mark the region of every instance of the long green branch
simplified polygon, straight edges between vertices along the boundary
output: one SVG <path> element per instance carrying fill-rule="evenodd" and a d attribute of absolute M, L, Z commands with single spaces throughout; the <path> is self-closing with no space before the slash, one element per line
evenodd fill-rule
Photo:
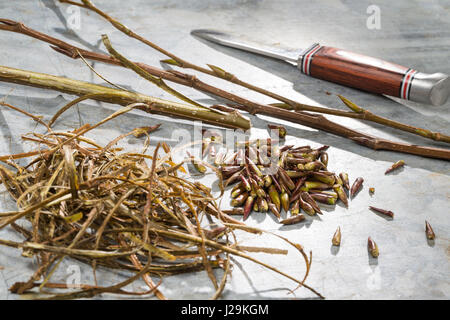
<path fill-rule="evenodd" d="M 149 113 L 154 113 L 182 118 L 186 119 L 203 121 L 207 123 L 217 125 L 222 127 L 247 130 L 251 127 L 250 121 L 238 112 L 222 112 L 212 111 L 205 108 L 201 107 L 173 102 L 137 93 L 103 86 L 73 79 L 17 69 L 4 66 L 0 66 L 0 81 L 15 83 L 59 91 L 80 96 L 92 95 L 92 99 L 122 105 L 128 105 L 132 103 L 140 102 L 147 105 L 138 108 Z"/>

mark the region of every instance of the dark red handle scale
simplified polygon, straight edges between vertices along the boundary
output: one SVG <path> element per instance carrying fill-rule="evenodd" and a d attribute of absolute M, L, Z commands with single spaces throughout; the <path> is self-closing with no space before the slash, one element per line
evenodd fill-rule
<path fill-rule="evenodd" d="M 304 53 L 299 66 L 302 72 L 311 76 L 374 93 L 383 94 L 399 97 L 403 99 L 408 99 L 412 80 L 416 72 L 415 70 L 402 66 L 375 58 L 336 48 L 324 46 L 317 44 L 309 49 Z"/>

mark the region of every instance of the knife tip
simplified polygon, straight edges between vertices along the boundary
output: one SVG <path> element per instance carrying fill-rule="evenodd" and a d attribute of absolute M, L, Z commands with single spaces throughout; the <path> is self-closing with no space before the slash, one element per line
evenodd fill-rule
<path fill-rule="evenodd" d="M 195 29 L 191 30 L 190 34 L 194 36 L 203 37 L 210 35 L 219 35 L 223 34 L 222 32 L 210 29 Z"/>

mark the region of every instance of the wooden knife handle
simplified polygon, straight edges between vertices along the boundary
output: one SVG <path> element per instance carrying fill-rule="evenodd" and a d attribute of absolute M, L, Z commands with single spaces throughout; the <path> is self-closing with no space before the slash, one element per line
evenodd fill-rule
<path fill-rule="evenodd" d="M 379 59 L 336 48 L 324 46 L 316 44 L 305 51 L 299 61 L 299 67 L 302 72 L 311 76 L 355 88 L 370 92 L 398 97 L 405 99 L 409 99 L 409 95 L 413 79 L 417 72 L 415 70 Z"/>

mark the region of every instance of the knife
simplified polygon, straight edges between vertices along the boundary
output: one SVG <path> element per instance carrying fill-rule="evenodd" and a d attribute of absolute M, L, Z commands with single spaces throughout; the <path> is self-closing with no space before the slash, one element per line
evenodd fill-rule
<path fill-rule="evenodd" d="M 374 93 L 383 94 L 413 101 L 437 106 L 442 105 L 446 102 L 450 92 L 450 77 L 443 73 L 437 73 L 429 74 L 376 58 L 332 47 L 324 46 L 316 43 L 303 50 L 274 46 L 268 46 L 252 42 L 232 34 L 213 30 L 200 29 L 191 31 L 192 35 L 223 45 L 278 59 L 296 63 L 299 70 L 306 75 Z"/>

